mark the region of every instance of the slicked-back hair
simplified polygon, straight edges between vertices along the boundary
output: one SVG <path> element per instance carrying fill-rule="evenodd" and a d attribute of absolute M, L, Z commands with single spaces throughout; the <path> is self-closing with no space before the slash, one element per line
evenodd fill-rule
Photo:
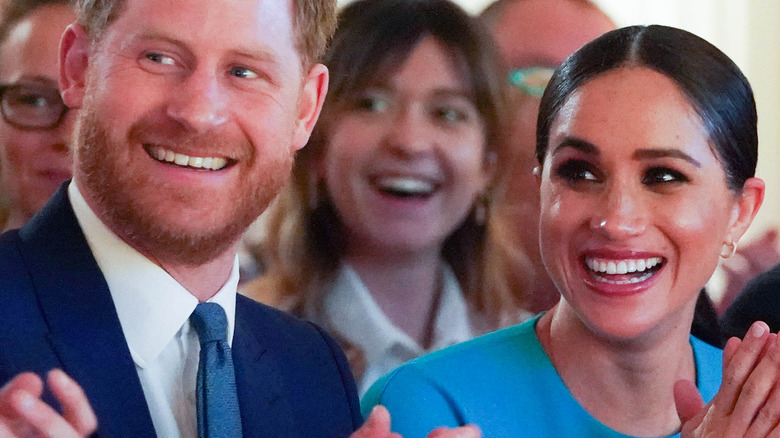
<path fill-rule="evenodd" d="M 321 57 L 335 28 L 336 0 L 277 0 L 281 1 L 291 1 L 293 28 L 296 33 L 296 47 L 300 55 L 303 68 L 307 69 Z M 141 1 L 139 0 L 78 0 L 77 7 L 78 21 L 86 30 L 91 39 L 96 42 L 110 25 L 122 13 L 127 1 Z"/>
<path fill-rule="evenodd" d="M 753 92 L 746 78 L 732 60 L 709 42 L 687 31 L 665 26 L 653 25 L 626 27 L 609 32 L 592 41 L 570 56 L 555 72 L 542 97 L 537 124 L 536 158 L 542 165 L 547 152 L 551 128 L 560 110 L 571 95 L 588 81 L 604 73 L 623 67 L 644 67 L 659 72 L 672 80 L 686 97 L 702 121 L 712 146 L 725 171 L 729 188 L 736 192 L 740 192 L 746 180 L 755 174 L 758 152 L 757 115 Z"/>

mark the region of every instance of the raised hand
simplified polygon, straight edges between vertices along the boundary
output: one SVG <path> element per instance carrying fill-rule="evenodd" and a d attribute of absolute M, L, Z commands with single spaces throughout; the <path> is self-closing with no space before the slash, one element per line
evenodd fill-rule
<path fill-rule="evenodd" d="M 382 405 L 374 407 L 364 425 L 350 436 L 350 438 L 402 438 L 401 434 L 391 432 L 390 427 L 391 422 L 389 412 Z M 481 438 L 481 432 L 476 426 L 470 425 L 454 428 L 439 427 L 434 430 L 426 438 Z"/>
<path fill-rule="evenodd" d="M 777 335 L 770 333 L 767 325 L 762 322 L 756 322 L 751 327 L 743 341 L 731 338 L 724 349 L 723 382 L 721 388 L 711 402 L 706 405 L 702 402 L 693 383 L 688 381 L 678 381 L 674 388 L 677 407 L 682 423 L 681 437 L 685 438 L 734 437 L 757 437 L 780 436 L 780 430 L 775 430 L 780 418 L 780 392 L 773 391 L 780 377 L 780 343 Z"/>
<path fill-rule="evenodd" d="M 63 372 L 59 370 L 52 370 L 47 377 L 47 383 L 64 410 L 62 416 L 40 398 L 43 391 L 43 380 L 33 373 L 21 373 L 0 389 L 0 437 L 7 438 L 21 437 L 76 438 L 86 437 L 97 429 L 97 419 L 87 399 L 80 386 Z"/>

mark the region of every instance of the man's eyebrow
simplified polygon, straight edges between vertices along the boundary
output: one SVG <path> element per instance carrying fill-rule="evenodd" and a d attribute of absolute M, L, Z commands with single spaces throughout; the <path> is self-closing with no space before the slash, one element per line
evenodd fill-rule
<path fill-rule="evenodd" d="M 688 162 L 699 169 L 701 166 L 700 162 L 684 152 L 678 149 L 672 148 L 660 148 L 654 149 L 640 149 L 635 151 L 633 155 L 635 159 L 645 159 L 668 158 L 666 157 L 681 159 Z"/>
<path fill-rule="evenodd" d="M 600 152 L 596 146 L 592 143 L 585 140 L 573 137 L 566 137 L 555 147 L 551 153 L 553 155 L 557 153 L 561 150 L 567 148 L 573 148 L 587 154 L 596 155 L 596 156 L 600 155 Z"/>

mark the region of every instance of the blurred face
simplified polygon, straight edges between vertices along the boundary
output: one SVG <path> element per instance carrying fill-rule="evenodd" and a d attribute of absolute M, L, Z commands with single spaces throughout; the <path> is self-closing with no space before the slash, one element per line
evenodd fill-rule
<path fill-rule="evenodd" d="M 306 143 L 326 87 L 328 73 L 320 64 L 302 76 L 300 59 L 295 49 L 289 3 L 266 0 L 187 0 L 173 3 L 165 0 L 130 0 L 90 56 L 86 72 L 80 70 L 86 60 L 80 56 L 88 45 L 80 28 L 73 31 L 71 49 L 65 54 L 70 69 L 72 94 L 66 93 L 66 101 L 85 110 L 80 123 L 76 178 L 89 204 L 117 234 L 154 260 L 196 265 L 207 262 L 235 243 L 248 225 L 258 216 L 288 177 L 294 151 Z"/>
<path fill-rule="evenodd" d="M 396 252 L 431 251 L 438 253 L 445 238 L 452 233 L 470 212 L 479 193 L 485 189 L 490 173 L 485 155 L 485 130 L 482 119 L 471 97 L 471 90 L 455 65 L 448 50 L 433 38 L 427 36 L 416 46 L 402 65 L 387 81 L 379 82 L 355 96 L 348 96 L 347 109 L 331 118 L 328 146 L 321 166 L 330 197 L 348 233 L 349 252 L 358 253 L 362 250 L 388 250 Z"/>
<path fill-rule="evenodd" d="M 569 55 L 593 39 L 615 28 L 610 19 L 596 8 L 584 6 L 571 0 L 519 0 L 508 5 L 497 22 L 493 25 L 492 32 L 507 67 L 511 69 L 522 69 L 532 67 L 542 67 L 550 71 L 558 66 Z M 538 268 L 537 289 L 548 290 L 552 294 L 546 301 L 538 291 L 530 300 L 541 299 L 538 310 L 546 309 L 557 300 L 557 293 L 545 277 L 541 264 L 538 241 L 539 205 L 538 186 L 532 172 L 537 163 L 534 155 L 536 145 L 535 134 L 540 96 L 518 93 L 515 123 L 511 126 L 510 145 L 514 153 L 505 201 L 500 206 L 499 215 L 511 225 L 507 228 L 515 233 L 513 237 Z M 528 81 L 537 87 L 539 83 L 532 76 Z"/>
<path fill-rule="evenodd" d="M 58 125 L 50 129 L 27 128 L 10 124 L 4 119 L 0 119 L 0 189 L 7 198 L 10 210 L 9 226 L 20 226 L 42 207 L 59 185 L 71 176 L 71 159 L 67 151 L 73 124 L 73 116 L 68 112 Z M 20 93 L 5 92 L 4 101 L 15 108 L 24 107 L 32 108 L 43 103 L 41 92 L 48 89 L 54 98 L 59 99 L 57 82 L 58 74 L 58 49 L 60 38 L 66 26 L 76 18 L 74 12 L 66 5 L 50 5 L 39 8 L 11 28 L 10 33 L 0 51 L 0 83 L 4 85 L 25 85 Z"/>
<path fill-rule="evenodd" d="M 611 338 L 626 339 L 635 337 L 659 327 L 689 326 L 698 293 L 714 271 L 723 242 L 728 241 L 737 213 L 737 196 L 727 188 L 725 173 L 709 144 L 702 122 L 691 105 L 672 80 L 657 72 L 643 68 L 623 68 L 606 73 L 587 82 L 568 99 L 552 126 L 549 147 L 541 177 L 541 246 L 544 263 L 562 295 L 561 310 L 574 312 L 591 330 Z"/>

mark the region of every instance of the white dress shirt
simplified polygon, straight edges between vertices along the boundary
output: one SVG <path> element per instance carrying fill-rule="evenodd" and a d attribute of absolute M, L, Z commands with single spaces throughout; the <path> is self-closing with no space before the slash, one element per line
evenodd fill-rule
<path fill-rule="evenodd" d="M 75 182 L 71 182 L 68 189 L 71 205 L 92 252 L 106 280 L 143 389 L 157 436 L 169 438 L 197 438 L 197 427 L 195 397 L 196 378 L 200 348 L 196 332 L 189 322 L 189 318 L 198 303 L 197 299 L 163 269 L 145 257 L 114 234 L 92 211 L 77 188 Z M 222 288 L 208 301 L 218 303 L 226 312 L 228 323 L 228 341 L 232 344 L 235 321 L 235 308 L 238 279 L 238 259 L 236 258 L 229 278 Z"/>
<path fill-rule="evenodd" d="M 451 269 L 445 265 L 442 274 L 442 290 L 438 308 L 435 311 L 434 330 L 430 349 L 426 350 L 399 328 L 390 321 L 373 298 L 355 270 L 347 264 L 343 264 L 330 289 L 325 293 L 322 312 L 319 323 L 339 337 L 344 339 L 361 350 L 365 357 L 366 366 L 362 379 L 358 382 L 358 389 L 361 397 L 377 379 L 406 362 L 427 353 L 468 340 L 474 337 L 467 306 L 459 285 Z"/>

